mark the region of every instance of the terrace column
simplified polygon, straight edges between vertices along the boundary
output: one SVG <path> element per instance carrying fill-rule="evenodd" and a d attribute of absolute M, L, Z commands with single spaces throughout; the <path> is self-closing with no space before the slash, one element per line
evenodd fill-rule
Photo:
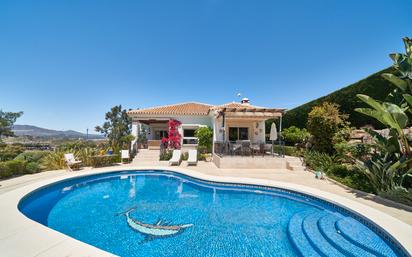
<path fill-rule="evenodd" d="M 140 126 L 141 126 L 140 122 L 136 121 L 132 121 L 132 129 L 131 134 L 135 137 L 133 141 L 131 143 L 131 148 L 130 150 L 132 151 L 136 149 L 137 151 L 137 144 L 136 146 L 137 141 L 140 131 Z"/>

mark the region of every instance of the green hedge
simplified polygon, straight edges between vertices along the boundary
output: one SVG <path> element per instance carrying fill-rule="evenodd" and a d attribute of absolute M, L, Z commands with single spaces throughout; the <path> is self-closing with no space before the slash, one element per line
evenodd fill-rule
<path fill-rule="evenodd" d="M 354 109 L 358 107 L 365 107 L 365 104 L 356 97 L 357 94 L 365 94 L 377 100 L 384 100 L 390 92 L 394 89 L 393 85 L 382 77 L 382 73 L 395 73 L 394 68 L 387 68 L 355 83 L 345 87 L 332 93 L 312 101 L 290 110 L 286 113 L 283 119 L 283 127 L 287 128 L 291 126 L 295 126 L 301 128 L 305 128 L 306 126 L 308 114 L 314 106 L 316 106 L 326 101 L 336 103 L 340 105 L 340 110 L 342 113 L 349 114 L 349 120 L 352 126 L 359 127 L 369 124 L 373 125 L 376 128 L 382 128 L 382 125 L 375 120 L 359 113 L 355 112 Z"/>
<path fill-rule="evenodd" d="M 40 162 L 41 159 L 46 156 L 51 152 L 49 151 L 28 151 L 20 154 L 14 159 L 18 160 L 22 160 L 30 162 Z"/>
<path fill-rule="evenodd" d="M 284 146 L 285 154 L 285 155 L 292 156 L 300 156 L 300 151 L 296 148 L 298 147 L 290 146 Z M 275 153 L 280 153 L 281 151 L 281 146 L 277 145 L 274 145 L 273 148 Z"/>
<path fill-rule="evenodd" d="M 0 176 L 1 178 L 5 178 L 18 175 L 24 174 L 26 171 L 26 166 L 27 162 L 26 161 L 16 160 L 9 160 L 11 161 L 0 162 Z"/>
<path fill-rule="evenodd" d="M 120 161 L 120 156 L 116 154 L 112 154 L 114 155 L 95 156 L 93 156 L 92 155 L 91 160 L 92 167 L 101 167 L 113 165 L 115 163 L 121 162 Z"/>

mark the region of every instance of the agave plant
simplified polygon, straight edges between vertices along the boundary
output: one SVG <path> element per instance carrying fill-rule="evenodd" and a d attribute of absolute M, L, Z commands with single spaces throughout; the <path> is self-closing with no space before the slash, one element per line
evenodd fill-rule
<path fill-rule="evenodd" d="M 364 162 L 357 160 L 355 160 L 356 165 L 359 170 L 368 177 L 371 184 L 377 192 L 384 192 L 401 188 L 404 180 L 408 176 L 412 176 L 412 168 L 407 167 L 411 159 L 407 159 L 406 156 L 402 156 L 398 153 L 393 154 L 386 152 L 377 152 L 368 160 Z"/>

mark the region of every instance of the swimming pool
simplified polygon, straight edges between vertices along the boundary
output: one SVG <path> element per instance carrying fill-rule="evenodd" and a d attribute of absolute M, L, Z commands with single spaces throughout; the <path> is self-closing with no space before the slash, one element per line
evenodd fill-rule
<path fill-rule="evenodd" d="M 125 171 L 87 176 L 63 181 L 40 189 L 26 196 L 19 204 L 19 210 L 31 219 L 79 240 L 120 256 L 323 256 L 409 256 L 386 233 L 370 222 L 338 206 L 316 198 L 287 190 L 257 186 L 228 184 L 209 182 L 167 171 Z"/>

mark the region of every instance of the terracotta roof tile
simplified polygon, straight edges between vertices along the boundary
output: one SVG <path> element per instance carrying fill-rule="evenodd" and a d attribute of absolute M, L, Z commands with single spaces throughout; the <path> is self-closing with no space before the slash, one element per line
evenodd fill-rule
<path fill-rule="evenodd" d="M 214 106 L 213 109 L 228 108 L 239 108 L 246 109 L 244 108 L 251 109 L 263 109 L 266 107 L 253 106 L 255 105 L 248 104 L 244 104 L 236 102 L 230 102 L 222 105 Z"/>
<path fill-rule="evenodd" d="M 149 108 L 133 110 L 128 111 L 128 114 L 132 114 L 155 115 L 208 115 L 209 111 L 212 106 L 207 104 L 192 102 L 184 103 L 170 105 L 160 106 Z"/>

